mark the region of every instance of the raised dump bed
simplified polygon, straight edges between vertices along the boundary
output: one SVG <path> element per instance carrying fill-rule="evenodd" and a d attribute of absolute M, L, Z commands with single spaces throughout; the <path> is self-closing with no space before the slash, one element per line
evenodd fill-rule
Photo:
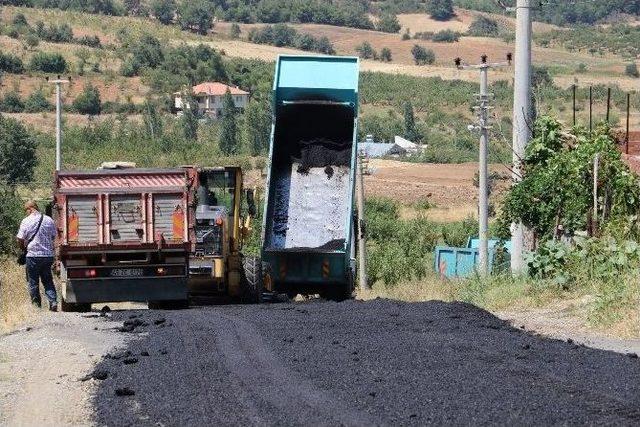
<path fill-rule="evenodd" d="M 267 268 L 268 282 L 277 291 L 296 293 L 318 292 L 332 298 L 340 299 L 351 295 L 354 273 L 353 210 L 356 152 L 356 132 L 358 108 L 358 59 L 349 57 L 279 56 L 274 83 L 274 124 L 271 137 L 270 158 L 264 220 L 262 256 Z"/>

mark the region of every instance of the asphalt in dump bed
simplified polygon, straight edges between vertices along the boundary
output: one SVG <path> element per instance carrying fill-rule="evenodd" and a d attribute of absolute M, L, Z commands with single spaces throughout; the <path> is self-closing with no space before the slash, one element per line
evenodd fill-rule
<path fill-rule="evenodd" d="M 98 422 L 105 425 L 356 425 L 491 424 L 595 424 L 638 425 L 640 421 L 640 361 L 633 357 L 539 337 L 518 329 L 480 309 L 461 303 L 402 303 L 383 299 L 369 302 L 351 301 L 341 303 L 323 302 L 199 308 L 173 312 L 145 312 L 126 353 L 105 359 L 96 370 L 108 370 L 108 378 L 101 382 L 95 400 Z M 129 389 L 136 395 L 116 397 L 116 389 Z M 138 359 L 136 363 L 124 363 L 126 357 Z M 125 321 L 129 313 L 114 313 Z"/>

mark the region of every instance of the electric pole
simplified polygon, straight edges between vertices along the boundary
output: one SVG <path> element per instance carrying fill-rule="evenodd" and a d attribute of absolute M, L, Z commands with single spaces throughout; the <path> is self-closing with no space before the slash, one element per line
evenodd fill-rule
<path fill-rule="evenodd" d="M 62 163 L 61 149 L 62 137 L 62 128 L 61 119 L 62 109 L 61 88 L 61 84 L 70 82 L 70 78 L 66 80 L 61 78 L 58 74 L 57 79 L 51 80 L 48 77 L 46 78 L 47 82 L 51 83 L 56 85 L 56 171 L 60 171 Z"/>
<path fill-rule="evenodd" d="M 513 173 L 512 177 L 514 184 L 521 180 L 523 172 L 521 163 L 525 156 L 525 149 L 531 137 L 530 123 L 531 117 L 531 56 L 532 30 L 531 13 L 533 0 L 517 0 L 516 11 L 515 65 L 513 121 Z M 511 224 L 512 238 L 511 264 L 512 274 L 521 274 L 524 270 L 523 252 L 524 248 L 524 226 L 520 223 Z"/>
<path fill-rule="evenodd" d="M 460 58 L 456 58 L 455 63 L 458 69 L 480 69 L 480 93 L 478 97 L 479 105 L 473 108 L 478 112 L 478 120 L 477 124 L 469 126 L 469 130 L 478 130 L 480 134 L 479 157 L 479 263 L 478 272 L 483 276 L 488 274 L 489 257 L 488 256 L 488 227 L 489 205 L 488 160 L 489 130 L 491 129 L 489 122 L 490 99 L 492 95 L 488 91 L 488 70 L 494 68 L 509 66 L 513 57 L 508 53 L 506 63 L 499 63 L 487 64 L 487 55 L 482 55 L 480 65 L 462 65 Z"/>

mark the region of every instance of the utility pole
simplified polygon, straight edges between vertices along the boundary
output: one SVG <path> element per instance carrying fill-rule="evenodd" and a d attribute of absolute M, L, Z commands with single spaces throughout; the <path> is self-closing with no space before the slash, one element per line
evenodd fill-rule
<path fill-rule="evenodd" d="M 531 11 L 533 7 L 534 0 L 517 0 L 516 11 L 515 67 L 513 122 L 513 182 L 517 183 L 521 180 L 523 173 L 521 162 L 525 155 L 525 149 L 531 137 L 530 123 L 531 115 L 531 56 L 532 32 Z M 511 268 L 513 274 L 521 274 L 524 270 L 523 252 L 524 248 L 524 226 L 520 223 L 515 223 L 511 225 L 512 237 Z"/>
<path fill-rule="evenodd" d="M 356 177 L 357 193 L 357 210 L 358 222 L 354 232 L 356 232 L 358 237 L 358 277 L 360 290 L 365 290 L 370 289 L 367 278 L 366 269 L 366 242 L 364 226 L 365 222 L 364 203 L 365 205 L 364 178 L 364 173 L 363 160 L 364 154 L 358 150 L 357 157 Z"/>
<path fill-rule="evenodd" d="M 70 82 L 70 78 L 66 80 L 61 78 L 58 74 L 57 79 L 51 80 L 47 77 L 46 79 L 48 83 L 56 84 L 56 171 L 60 171 L 62 164 L 61 148 L 62 138 L 62 128 L 61 119 L 62 109 L 61 88 L 61 84 Z"/>
<path fill-rule="evenodd" d="M 492 107 L 489 105 L 491 96 L 488 91 L 488 69 L 507 66 L 511 64 L 512 56 L 508 54 L 506 63 L 501 63 L 487 64 L 487 55 L 482 55 L 480 65 L 462 65 L 460 58 L 456 58 L 455 63 L 458 69 L 480 69 L 480 93 L 478 97 L 479 105 L 473 108 L 478 112 L 478 121 L 476 125 L 469 125 L 469 131 L 478 130 L 480 134 L 479 157 L 479 261 L 478 272 L 483 276 L 488 274 L 488 267 L 489 263 L 488 254 L 488 223 L 489 201 L 488 160 L 489 131 L 491 128 L 489 124 L 488 112 Z"/>

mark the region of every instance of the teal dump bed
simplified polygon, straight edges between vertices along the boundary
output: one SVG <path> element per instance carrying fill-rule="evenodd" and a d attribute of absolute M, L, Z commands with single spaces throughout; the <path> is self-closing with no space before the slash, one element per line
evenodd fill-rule
<path fill-rule="evenodd" d="M 356 131 L 358 108 L 358 59 L 350 57 L 310 56 L 280 56 L 277 62 L 274 83 L 273 101 L 274 121 L 272 130 L 263 233 L 262 258 L 277 275 L 276 281 L 291 283 L 343 283 L 350 277 L 353 260 L 353 203 L 356 157 Z"/>

